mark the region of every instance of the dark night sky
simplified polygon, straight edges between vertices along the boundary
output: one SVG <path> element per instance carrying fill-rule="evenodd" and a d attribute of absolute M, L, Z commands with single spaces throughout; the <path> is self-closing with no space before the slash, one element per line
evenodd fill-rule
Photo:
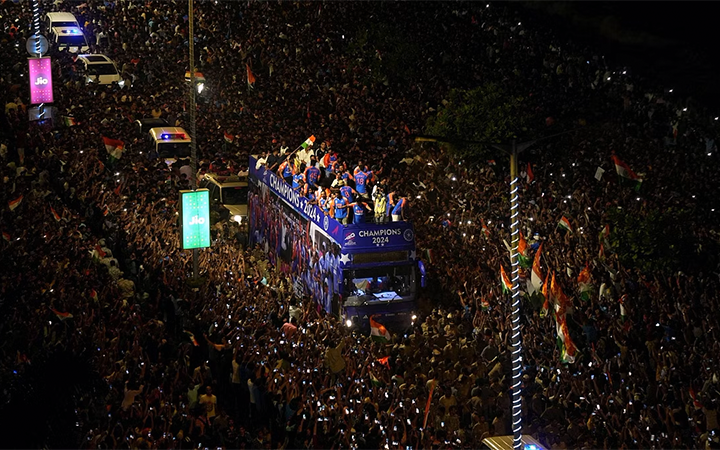
<path fill-rule="evenodd" d="M 580 2 L 524 2 L 516 4 L 523 10 L 546 25 L 552 26 L 555 31 L 573 40 L 583 42 L 602 51 L 610 65 L 627 65 L 637 74 L 656 80 L 661 86 L 673 87 L 678 94 L 692 97 L 715 111 L 720 105 L 720 79 L 717 75 L 720 68 L 720 61 L 716 48 L 720 41 L 717 30 L 719 3 L 711 1 L 701 2 L 650 1 L 634 2 L 617 1 L 607 2 L 584 1 Z"/>

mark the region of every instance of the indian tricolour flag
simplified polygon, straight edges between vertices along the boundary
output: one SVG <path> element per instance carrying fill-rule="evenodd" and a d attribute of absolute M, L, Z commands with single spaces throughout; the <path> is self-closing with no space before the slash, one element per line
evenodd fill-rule
<path fill-rule="evenodd" d="M 612 160 L 615 165 L 616 171 L 622 181 L 632 186 L 636 191 L 640 189 L 641 184 L 643 180 L 639 176 L 634 173 L 630 167 L 616 156 L 612 154 Z"/>
<path fill-rule="evenodd" d="M 314 135 L 311 135 L 305 142 L 301 144 L 301 146 L 303 149 L 307 149 L 309 147 L 313 145 L 316 139 Z"/>
<path fill-rule="evenodd" d="M 54 219 L 57 221 L 60 221 L 61 219 L 61 217 L 51 205 L 50 209 Z"/>
<path fill-rule="evenodd" d="M 226 132 L 224 134 L 224 138 L 227 143 L 232 143 L 234 140 L 234 135 L 230 134 Z"/>
<path fill-rule="evenodd" d="M 504 268 L 501 264 L 500 272 L 501 270 L 501 285 L 503 292 L 508 293 L 512 291 L 512 284 L 504 269 Z"/>
<path fill-rule="evenodd" d="M 489 302 L 484 298 L 482 299 L 481 300 L 481 308 L 483 312 L 485 312 L 489 310 L 490 306 Z"/>
<path fill-rule="evenodd" d="M 51 307 L 50 310 L 62 321 L 73 318 L 72 314 L 68 312 L 61 312 Z"/>
<path fill-rule="evenodd" d="M 68 116 L 63 116 L 62 118 L 65 126 L 69 127 L 77 125 L 77 122 L 75 118 Z"/>
<path fill-rule="evenodd" d="M 526 268 L 531 267 L 531 263 L 528 254 L 528 247 L 525 239 L 522 233 L 523 232 L 519 232 L 518 253 L 518 261 L 521 267 Z"/>
<path fill-rule="evenodd" d="M 578 277 L 578 281 L 580 296 L 582 300 L 587 301 L 590 299 L 590 292 L 593 288 L 590 282 L 591 277 L 588 265 L 586 264 L 585 268 L 581 272 Z"/>
<path fill-rule="evenodd" d="M 103 137 L 103 140 L 106 150 L 110 156 L 116 159 L 120 159 L 122 155 L 124 148 L 124 143 L 123 141 L 106 137 Z"/>
<path fill-rule="evenodd" d="M 485 222 L 484 219 L 481 219 L 482 228 L 482 232 L 484 233 L 486 237 L 490 237 L 490 231 Z"/>
<path fill-rule="evenodd" d="M 548 315 L 550 308 L 550 295 L 548 291 L 549 277 L 550 274 L 549 271 L 545 278 L 545 280 L 542 286 L 542 294 L 544 298 L 544 302 L 540 313 L 540 317 L 545 317 Z"/>
<path fill-rule="evenodd" d="M 543 284 L 542 277 L 540 261 L 542 250 L 543 243 L 541 244 L 536 253 L 534 259 L 532 267 L 531 274 L 530 286 L 532 291 L 531 294 L 535 292 L 540 290 Z"/>
<path fill-rule="evenodd" d="M 371 336 L 374 340 L 381 342 L 389 342 L 391 338 L 391 335 L 383 325 L 377 322 L 370 316 Z"/>
<path fill-rule="evenodd" d="M 24 196 L 25 195 L 20 195 L 20 196 L 13 200 L 10 200 L 8 203 L 10 210 L 13 211 L 20 205 L 23 200 Z"/>
<path fill-rule="evenodd" d="M 577 350 L 577 348 L 571 338 L 567 325 L 565 313 L 561 315 L 556 315 L 557 344 L 560 350 L 560 359 L 563 364 L 570 364 L 574 363 Z"/>
<path fill-rule="evenodd" d="M 558 225 L 559 227 L 571 232 L 572 232 L 572 228 L 568 219 L 564 216 L 562 216 L 562 217 L 558 223 Z"/>

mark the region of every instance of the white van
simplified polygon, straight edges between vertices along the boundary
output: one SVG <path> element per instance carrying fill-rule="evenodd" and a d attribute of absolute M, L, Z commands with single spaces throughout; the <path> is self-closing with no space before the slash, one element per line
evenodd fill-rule
<path fill-rule="evenodd" d="M 185 158 L 190 156 L 191 150 L 191 140 L 190 136 L 183 128 L 175 127 L 158 127 L 150 129 L 149 133 L 154 146 L 154 151 L 158 157 L 164 159 L 167 164 L 172 164 L 179 158 Z"/>
<path fill-rule="evenodd" d="M 116 66 L 112 60 L 106 56 L 101 54 L 84 54 L 78 56 L 78 61 L 81 66 L 81 70 L 87 84 L 94 83 L 102 85 L 110 84 L 114 82 L 118 82 L 122 88 L 123 83 Z"/>
<path fill-rule="evenodd" d="M 50 12 L 45 15 L 45 19 L 44 24 L 46 30 L 50 30 L 53 28 L 69 28 L 74 27 L 79 29 L 81 28 L 74 15 L 70 13 L 64 12 Z"/>
<path fill-rule="evenodd" d="M 239 177 L 235 175 L 225 176 L 221 176 L 211 173 L 206 173 L 199 184 L 199 188 L 208 188 L 211 203 L 224 208 L 227 212 L 227 218 L 240 224 L 247 221 L 248 199 L 248 182 L 246 177 Z M 225 215 L 221 213 L 221 217 Z"/>
<path fill-rule="evenodd" d="M 49 39 L 58 50 L 68 49 L 69 52 L 74 53 L 84 53 L 89 51 L 89 46 L 85 37 L 80 28 L 76 26 L 70 27 L 55 27 L 50 29 L 50 34 Z"/>

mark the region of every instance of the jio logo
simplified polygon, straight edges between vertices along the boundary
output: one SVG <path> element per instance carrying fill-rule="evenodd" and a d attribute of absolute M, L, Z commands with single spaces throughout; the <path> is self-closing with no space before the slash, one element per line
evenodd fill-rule
<path fill-rule="evenodd" d="M 202 217 L 196 215 L 192 217 L 190 223 L 189 221 L 189 225 L 203 225 L 206 221 L 206 219 Z"/>
<path fill-rule="evenodd" d="M 49 82 L 48 78 L 44 78 L 41 76 L 36 78 L 35 83 L 36 86 L 43 85 L 47 85 Z"/>

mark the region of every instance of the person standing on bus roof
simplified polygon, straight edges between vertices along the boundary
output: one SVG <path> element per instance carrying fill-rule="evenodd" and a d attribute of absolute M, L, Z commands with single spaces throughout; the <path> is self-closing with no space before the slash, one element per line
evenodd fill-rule
<path fill-rule="evenodd" d="M 361 170 L 355 173 L 355 188 L 359 196 L 365 199 L 368 199 L 367 186 L 368 179 L 372 176 L 372 172 L 368 172 Z"/>
<path fill-rule="evenodd" d="M 320 169 L 319 169 L 313 165 L 311 165 L 306 168 L 305 173 L 305 179 L 307 184 L 313 188 L 316 188 L 321 174 Z"/>
<path fill-rule="evenodd" d="M 354 202 L 355 200 L 354 194 L 357 193 L 352 187 L 345 185 L 340 187 L 340 192 L 342 196 L 347 202 L 349 204 Z"/>
<path fill-rule="evenodd" d="M 335 213 L 335 219 L 344 225 L 348 224 L 348 210 L 347 212 L 348 205 L 346 201 L 344 200 L 338 191 L 335 195 L 334 205 Z"/>
<path fill-rule="evenodd" d="M 408 202 L 406 197 L 398 194 L 400 198 L 394 206 L 392 210 L 392 218 L 393 222 L 402 221 L 400 220 L 405 220 L 405 214 Z"/>
<path fill-rule="evenodd" d="M 384 192 L 384 191 L 381 185 L 375 192 L 374 197 L 374 203 L 375 219 L 376 223 L 385 223 L 387 220 L 387 205 L 388 207 L 387 197 Z"/>
<path fill-rule="evenodd" d="M 372 212 L 372 209 L 364 201 L 360 200 L 348 205 L 353 207 L 354 218 L 353 223 L 356 224 L 360 224 L 365 223 L 365 210 Z"/>
<path fill-rule="evenodd" d="M 359 159 L 358 164 L 353 171 L 353 175 L 357 175 L 360 171 L 365 172 L 367 168 L 363 163 L 363 161 Z"/>

